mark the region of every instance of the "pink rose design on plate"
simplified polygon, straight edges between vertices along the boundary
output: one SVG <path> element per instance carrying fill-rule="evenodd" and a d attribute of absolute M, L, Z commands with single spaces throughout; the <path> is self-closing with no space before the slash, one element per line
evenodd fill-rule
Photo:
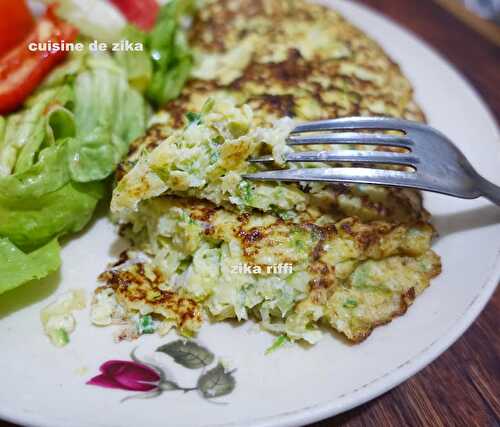
<path fill-rule="evenodd" d="M 202 398 L 212 399 L 230 394 L 234 390 L 236 383 L 233 376 L 234 370 L 228 371 L 220 362 L 210 369 L 210 365 L 214 365 L 215 357 L 208 349 L 192 341 L 179 340 L 157 347 L 156 352 L 162 353 L 172 358 L 176 364 L 186 369 L 201 370 L 201 373 L 195 385 L 188 387 L 181 386 L 172 379 L 167 378 L 167 372 L 155 364 L 140 360 L 135 353 L 136 348 L 130 353 L 131 361 L 118 360 L 111 360 L 104 363 L 99 368 L 100 374 L 90 379 L 86 384 L 107 388 L 138 392 L 138 394 L 122 398 L 122 402 L 135 398 L 147 399 L 156 397 L 167 391 L 180 391 L 185 393 L 197 391 Z"/>
<path fill-rule="evenodd" d="M 147 366 L 136 362 L 129 361 L 111 360 L 101 365 L 100 370 L 101 374 L 94 377 L 86 383 L 89 384 L 107 388 L 111 388 L 118 389 L 141 392 L 146 392 L 154 390 L 158 388 L 161 378 L 158 372 Z"/>

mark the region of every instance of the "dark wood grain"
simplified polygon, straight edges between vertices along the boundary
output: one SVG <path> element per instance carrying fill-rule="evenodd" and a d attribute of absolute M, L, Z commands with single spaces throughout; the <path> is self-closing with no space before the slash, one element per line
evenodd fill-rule
<path fill-rule="evenodd" d="M 490 107 L 498 120 L 500 120 L 500 49 L 494 44 L 464 24 L 455 17 L 432 0 L 358 0 L 354 2 L 369 6 L 373 9 L 382 13 L 412 31 L 436 49 L 446 58 L 461 71 L 479 92 Z"/>
<path fill-rule="evenodd" d="M 471 11 L 461 1 L 455 0 L 433 0 L 439 3 L 439 5 L 446 9 L 467 25 L 471 27 L 483 36 L 494 43 L 500 48 L 500 26 L 496 23 L 492 21 L 484 19 Z"/>
<path fill-rule="evenodd" d="M 500 289 L 499 289 L 478 319 L 463 336 L 444 354 L 421 372 L 398 387 L 375 400 L 339 416 L 317 423 L 309 427 L 398 427 L 402 426 L 447 427 L 489 427 L 500 426 Z M 464 74 L 487 102 L 495 117 L 500 121 L 500 49 L 430 0 L 360 0 L 356 2 L 367 5 L 405 26 L 435 48 Z"/>
<path fill-rule="evenodd" d="M 395 389 L 375 400 L 344 414 L 315 424 L 310 427 L 400 427 L 404 426 L 445 427 L 490 427 L 500 426 L 500 331 L 499 327 L 500 291 L 497 291 L 485 310 L 461 339 L 431 365 Z M 439 51 L 467 77 L 489 105 L 496 118 L 500 121 L 500 51 L 495 45 L 476 33 L 431 0 L 360 0 L 356 2 L 370 6 L 395 20 L 418 35 Z M 16 427 L 12 424 L 0 422 L 0 427 Z"/>

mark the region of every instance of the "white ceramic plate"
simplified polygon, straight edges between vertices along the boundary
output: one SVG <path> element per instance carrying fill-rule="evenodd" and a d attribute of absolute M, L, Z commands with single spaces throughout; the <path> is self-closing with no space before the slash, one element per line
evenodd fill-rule
<path fill-rule="evenodd" d="M 236 380 L 235 392 L 217 400 L 221 405 L 205 399 L 197 392 L 168 391 L 153 399 L 136 399 L 121 403 L 121 399 L 134 393 L 85 385 L 87 380 L 97 374 L 101 364 L 110 359 L 130 360 L 130 352 L 137 343 L 112 344 L 110 328 L 98 329 L 90 326 L 87 311 L 78 314 L 78 327 L 68 347 L 60 350 L 52 347 L 42 332 L 38 312 L 47 303 L 46 298 L 72 288 L 84 287 L 90 293 L 96 285 L 96 277 L 120 249 L 112 225 L 102 216 L 85 233 L 67 243 L 63 252 L 64 265 L 60 274 L 42 283 L 34 283 L 0 298 L 0 369 L 2 383 L 0 389 L 0 417 L 20 424 L 51 427 L 222 426 L 284 426 L 301 425 L 334 415 L 367 401 L 394 387 L 424 367 L 449 347 L 475 319 L 493 293 L 500 276 L 500 209 L 482 200 L 466 201 L 428 194 L 425 203 L 432 213 L 441 236 L 435 244 L 436 251 L 443 257 L 444 271 L 415 303 L 406 315 L 377 330 L 361 345 L 349 346 L 330 335 L 312 349 L 289 346 L 267 356 L 263 352 L 274 339 L 249 324 L 239 326 L 221 324 L 204 327 L 198 340 L 237 369 L 233 375 Z M 417 98 L 427 114 L 431 123 L 454 140 L 480 171 L 493 181 L 500 183 L 500 136 L 494 120 L 478 96 L 455 70 L 427 46 L 392 22 L 358 5 L 339 1 L 328 1 L 330 5 L 338 8 L 352 21 L 381 43 L 415 85 Z M 158 345 L 177 339 L 173 336 L 164 337 L 148 336 L 140 341 L 137 353 L 141 359 L 154 361 L 166 368 L 168 375 L 186 387 L 194 384 L 201 371 L 185 369 L 177 365 L 166 355 L 154 352 Z"/>

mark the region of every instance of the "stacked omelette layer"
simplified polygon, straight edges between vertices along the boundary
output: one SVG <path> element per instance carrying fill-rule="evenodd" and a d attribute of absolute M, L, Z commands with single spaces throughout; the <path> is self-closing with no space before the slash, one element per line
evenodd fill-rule
<path fill-rule="evenodd" d="M 101 276 L 106 283 L 95 292 L 92 316 L 96 325 L 126 322 L 131 325 L 120 338 L 133 338 L 146 330 L 164 333 L 174 326 L 184 335 L 194 335 L 205 320 L 256 319 L 264 329 L 296 339 L 316 343 L 324 327 L 331 327 L 355 343 L 361 341 L 376 327 L 402 314 L 440 271 L 440 259 L 430 248 L 433 231 L 418 192 L 370 186 L 284 184 L 249 182 L 240 176 L 259 168 L 284 168 L 285 139 L 295 121 L 312 120 L 351 115 L 387 115 L 423 121 L 423 115 L 413 101 L 411 86 L 381 48 L 333 11 L 300 1 L 207 1 L 201 9 L 192 27 L 191 43 L 196 51 L 197 63 L 193 77 L 180 98 L 166 106 L 144 139 L 136 141 L 128 159 L 121 165 L 111 211 L 132 246 L 117 264 Z M 265 167 L 252 165 L 246 160 L 261 154 L 272 154 L 276 163 Z M 256 267 L 250 274 L 240 266 Z M 281 264 L 292 269 L 276 270 Z"/>

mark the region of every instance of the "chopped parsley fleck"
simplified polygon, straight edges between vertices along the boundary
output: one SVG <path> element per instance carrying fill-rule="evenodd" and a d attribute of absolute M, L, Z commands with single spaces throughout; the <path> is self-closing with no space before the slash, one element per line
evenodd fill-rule
<path fill-rule="evenodd" d="M 54 341 L 57 346 L 62 347 L 68 344 L 70 340 L 69 341 L 69 336 L 66 330 L 62 328 L 60 328 L 55 331 L 53 335 Z"/>
<path fill-rule="evenodd" d="M 182 273 L 191 265 L 192 261 L 192 256 L 190 256 L 185 259 L 179 262 L 179 265 L 176 271 L 178 274 Z"/>
<path fill-rule="evenodd" d="M 213 141 L 216 145 L 220 145 L 224 143 L 225 141 L 223 136 L 222 135 L 218 135 L 212 139 L 212 143 Z"/>
<path fill-rule="evenodd" d="M 199 113 L 192 112 L 188 112 L 186 113 L 186 117 L 187 119 L 189 124 L 194 124 L 192 123 L 198 124 L 202 123 L 202 115 Z"/>
<path fill-rule="evenodd" d="M 293 218 L 294 216 L 293 212 L 281 210 L 278 214 L 279 217 L 284 220 L 289 220 Z"/>
<path fill-rule="evenodd" d="M 210 164 L 215 164 L 220 159 L 220 155 L 217 149 L 217 143 L 216 139 L 213 139 L 210 144 L 209 147 L 209 158 Z"/>
<path fill-rule="evenodd" d="M 288 337 L 285 335 L 280 335 L 273 343 L 265 352 L 265 355 L 268 355 L 275 351 L 281 347 L 287 342 L 289 341 Z"/>
<path fill-rule="evenodd" d="M 242 180 L 239 185 L 240 190 L 242 194 L 242 198 L 243 200 L 246 204 L 250 204 L 252 201 L 253 197 L 251 184 L 248 181 Z"/>
<path fill-rule="evenodd" d="M 289 243 L 290 247 L 294 248 L 300 251 L 304 251 L 308 249 L 307 239 L 308 237 L 308 233 L 303 230 L 299 229 L 295 229 L 297 230 L 292 230 L 290 233 L 290 238 Z"/>
<path fill-rule="evenodd" d="M 144 334 L 150 334 L 154 333 L 155 329 L 152 317 L 151 315 L 144 315 L 139 318 L 137 326 L 138 333 L 141 335 Z"/>
<path fill-rule="evenodd" d="M 275 205 L 271 205 L 272 211 L 275 215 L 279 216 L 282 220 L 289 220 L 293 218 L 295 216 L 293 212 L 285 210 Z"/>
<path fill-rule="evenodd" d="M 184 211 L 183 210 L 180 216 L 181 216 L 181 221 L 188 223 L 190 225 L 194 225 L 198 223 L 193 219 L 192 218 L 189 214 Z"/>
<path fill-rule="evenodd" d="M 356 308 L 358 305 L 357 301 L 352 299 L 347 299 L 343 305 L 344 308 L 351 309 Z"/>
<path fill-rule="evenodd" d="M 218 152 L 217 151 L 213 151 L 210 155 L 210 163 L 213 164 L 217 163 L 220 158 L 220 156 Z"/>

